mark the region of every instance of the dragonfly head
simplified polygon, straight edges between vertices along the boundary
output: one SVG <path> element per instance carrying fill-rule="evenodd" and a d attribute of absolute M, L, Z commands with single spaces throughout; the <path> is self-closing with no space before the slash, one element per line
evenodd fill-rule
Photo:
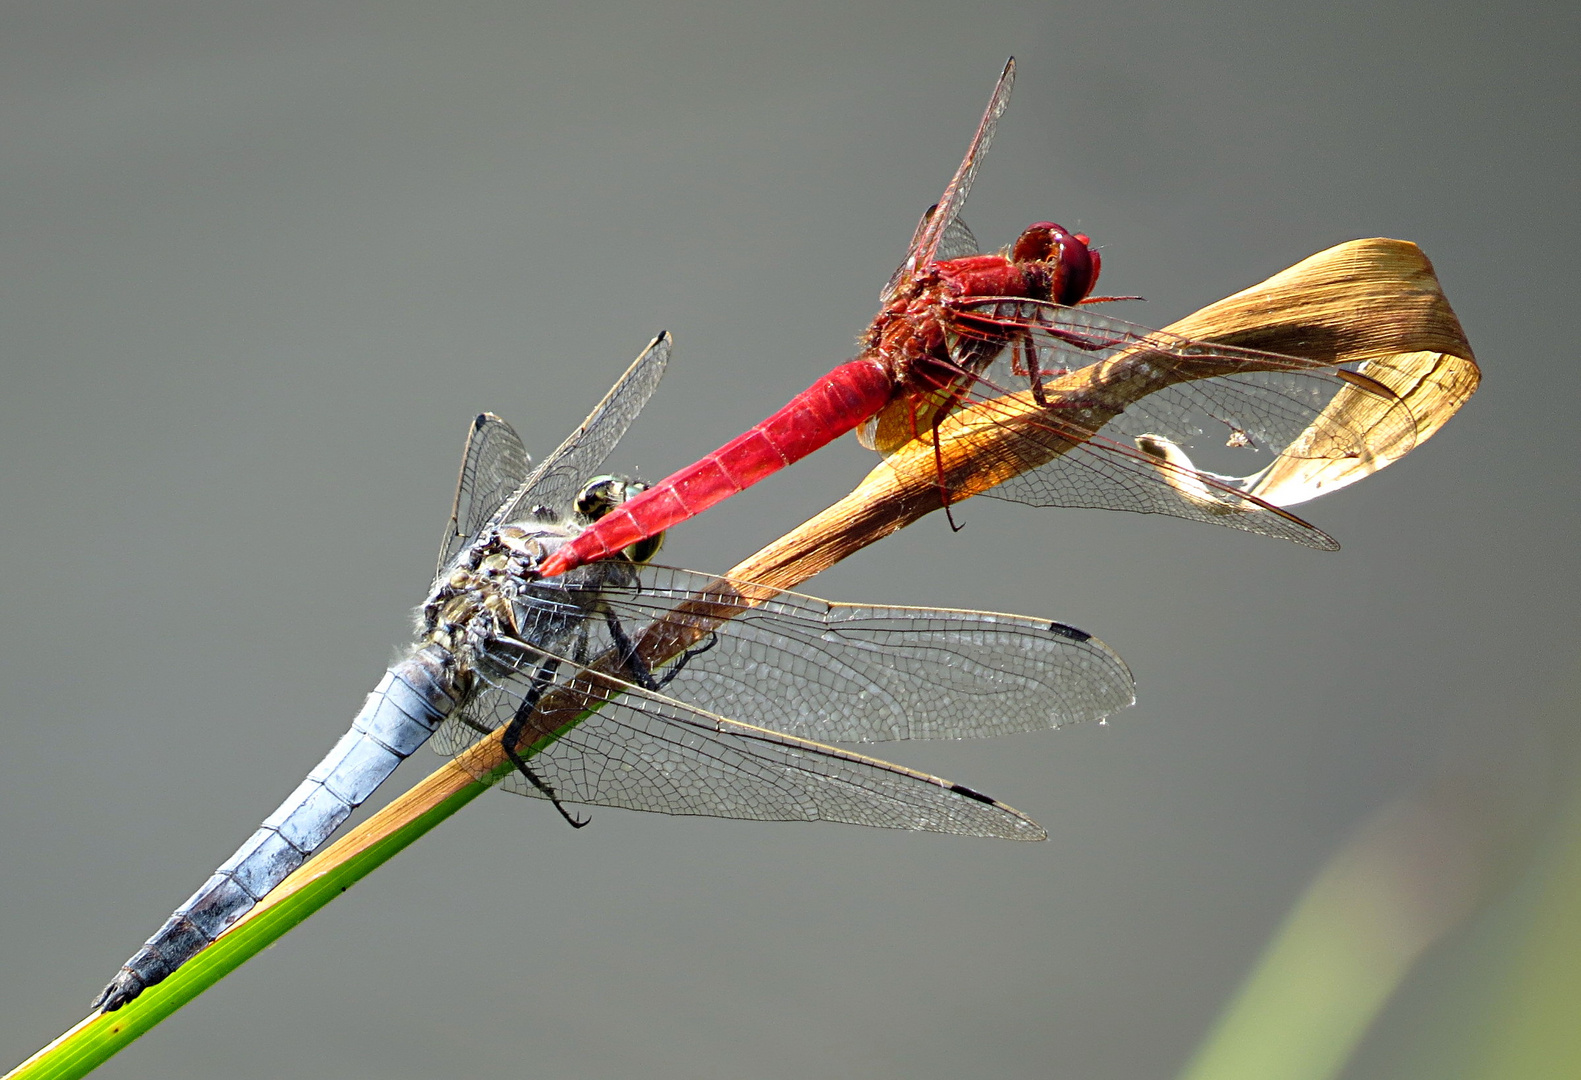
<path fill-rule="evenodd" d="M 605 475 L 592 478 L 583 488 L 576 499 L 575 507 L 578 514 L 591 524 L 648 489 L 649 485 L 640 481 L 616 475 Z M 663 532 L 622 549 L 619 557 L 635 565 L 645 565 L 655 557 L 662 546 L 664 536 Z"/>
<path fill-rule="evenodd" d="M 1029 227 L 1017 240 L 1012 250 L 1012 259 L 1017 263 L 1042 264 L 1046 267 L 1048 298 L 1057 304 L 1074 306 L 1090 295 L 1098 280 L 1101 261 L 1088 236 L 1070 232 L 1053 222 L 1039 222 Z"/>

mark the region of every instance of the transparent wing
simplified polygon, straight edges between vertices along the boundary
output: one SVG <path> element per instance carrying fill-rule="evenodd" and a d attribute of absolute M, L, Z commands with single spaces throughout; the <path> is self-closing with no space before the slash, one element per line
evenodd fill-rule
<path fill-rule="evenodd" d="M 478 777 L 520 794 L 543 797 L 547 794 L 500 760 L 498 734 L 480 736 L 469 749 L 464 740 L 481 728 L 492 732 L 508 723 L 525 702 L 539 702 L 521 751 L 542 786 L 562 801 L 678 815 L 697 815 L 759 820 L 825 820 L 882 827 L 1028 840 L 1044 839 L 1044 830 L 1018 812 L 968 788 L 920 772 L 724 718 L 608 677 L 577 670 L 567 659 L 549 680 L 537 677 L 541 657 L 534 656 L 494 683 L 439 731 L 442 744 L 463 750 L 457 759 Z"/>
<path fill-rule="evenodd" d="M 527 476 L 530 459 L 519 436 L 506 421 L 490 413 L 477 416 L 469 430 L 451 515 L 441 545 L 436 575 L 442 573 L 459 551 L 474 540 L 481 528 L 522 485 Z"/>
<path fill-rule="evenodd" d="M 980 253 L 980 246 L 975 236 L 961 219 L 957 217 L 947 225 L 935 251 L 935 259 L 941 261 L 955 259 Z"/>
<path fill-rule="evenodd" d="M 654 392 L 667 364 L 671 341 L 667 333 L 659 333 L 576 430 L 532 472 L 518 490 L 499 509 L 493 519 L 496 524 L 533 517 L 546 517 L 556 521 L 569 519 L 576 494 L 597 471 Z"/>
<path fill-rule="evenodd" d="M 1331 538 L 1285 510 L 1260 482 L 1274 467 L 1303 459 L 1317 462 L 1393 460 L 1414 444 L 1418 423 L 1405 402 L 1358 364 L 1350 367 L 1223 344 L 1197 342 L 1123 322 L 1089 310 L 1024 300 L 990 299 L 962 304 L 950 319 L 966 363 L 981 374 L 959 416 L 969 425 L 998 426 L 992 438 L 981 439 L 981 454 L 1005 462 L 1005 474 L 1017 473 L 987 494 L 1033 505 L 1089 507 L 1164 514 L 1225 525 L 1327 549 L 1338 547 Z M 1026 390 L 1036 372 L 1048 407 L 1031 411 Z M 1014 398 L 996 403 L 994 397 L 1019 391 Z"/>
<path fill-rule="evenodd" d="M 958 216 L 947 224 L 935 250 L 935 259 L 943 261 L 980 253 L 980 245 L 974 235 Z M 881 300 L 886 303 L 893 297 L 903 279 L 912 273 L 916 265 L 911 254 L 893 272 L 881 293 Z M 924 212 L 914 233 L 911 248 L 915 247 L 919 239 L 928 229 L 939 208 L 935 205 Z"/>
<path fill-rule="evenodd" d="M 998 121 L 1008 106 L 1013 86 L 1015 65 L 1014 58 L 1010 58 L 1002 71 L 968 149 L 956 172 L 942 194 L 929 224 L 914 240 L 910 255 L 915 267 L 934 260 L 941 240 L 958 217 L 970 192 L 977 171 L 990 146 Z"/>
<path fill-rule="evenodd" d="M 912 239 L 906 258 L 883 292 L 882 299 L 887 302 L 891 297 L 899 281 L 927 263 L 941 257 L 940 250 L 947 236 L 955 225 L 969 193 L 977 171 L 990 145 L 998 120 L 1008 106 L 1014 79 L 1014 57 L 1007 61 L 964 158 L 935 206 L 925 213 Z"/>
<path fill-rule="evenodd" d="M 963 610 L 838 604 L 806 595 L 669 568 L 648 567 L 638 588 L 604 588 L 604 608 L 631 632 L 667 683 L 664 692 L 691 705 L 800 737 L 833 742 L 974 738 L 1051 728 L 1110 715 L 1134 702 L 1134 683 L 1128 667 L 1107 645 L 1073 626 L 1022 616 Z"/>

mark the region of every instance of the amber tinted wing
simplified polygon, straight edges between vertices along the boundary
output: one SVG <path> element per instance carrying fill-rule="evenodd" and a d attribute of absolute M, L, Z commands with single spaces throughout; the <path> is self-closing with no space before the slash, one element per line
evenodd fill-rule
<path fill-rule="evenodd" d="M 979 375 L 967 402 L 939 428 L 944 437 L 961 440 L 974 454 L 1003 463 L 1003 481 L 988 494 L 1033 505 L 1088 507 L 1166 514 L 1276 536 L 1318 548 L 1334 549 L 1333 540 L 1273 502 L 1258 497 L 1259 479 L 1280 463 L 1294 460 L 1357 461 L 1372 455 L 1400 455 L 1415 439 L 1416 419 L 1401 398 L 1365 372 L 1365 364 L 1346 366 L 1215 343 L 1197 342 L 1123 322 L 1087 309 L 1014 299 L 993 298 L 962 303 L 952 315 L 952 327 Z M 1028 390 L 1035 370 L 1047 407 L 1038 406 Z M 991 361 L 982 360 L 984 342 L 1004 344 Z"/>

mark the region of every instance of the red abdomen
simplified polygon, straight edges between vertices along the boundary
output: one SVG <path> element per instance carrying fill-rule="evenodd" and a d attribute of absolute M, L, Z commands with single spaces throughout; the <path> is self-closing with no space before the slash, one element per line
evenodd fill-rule
<path fill-rule="evenodd" d="M 841 365 L 809 387 L 771 417 L 697 462 L 677 472 L 635 498 L 614 509 L 547 560 L 539 570 L 544 577 L 554 576 L 581 564 L 605 558 L 680 523 L 818 449 L 854 428 L 886 406 L 895 393 L 895 386 L 887 368 L 876 360 L 863 358 Z"/>

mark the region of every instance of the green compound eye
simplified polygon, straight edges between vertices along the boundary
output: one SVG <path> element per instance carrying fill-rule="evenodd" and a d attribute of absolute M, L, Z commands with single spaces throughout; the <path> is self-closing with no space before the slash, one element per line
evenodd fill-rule
<path fill-rule="evenodd" d="M 662 547 L 666 533 L 662 532 L 629 546 L 622 551 L 622 556 L 637 565 L 644 565 L 650 562 L 658 553 Z"/>
<path fill-rule="evenodd" d="M 575 504 L 577 512 L 591 523 L 597 521 L 619 506 L 647 490 L 649 485 L 630 478 L 613 475 L 604 475 L 590 479 L 578 496 Z M 623 549 L 620 556 L 635 565 L 642 565 L 652 560 L 662 547 L 664 536 L 662 532 Z"/>
<path fill-rule="evenodd" d="M 627 501 L 646 488 L 644 484 L 613 475 L 605 475 L 591 478 L 578 495 L 575 504 L 576 512 L 591 521 L 597 521 L 617 506 Z"/>

